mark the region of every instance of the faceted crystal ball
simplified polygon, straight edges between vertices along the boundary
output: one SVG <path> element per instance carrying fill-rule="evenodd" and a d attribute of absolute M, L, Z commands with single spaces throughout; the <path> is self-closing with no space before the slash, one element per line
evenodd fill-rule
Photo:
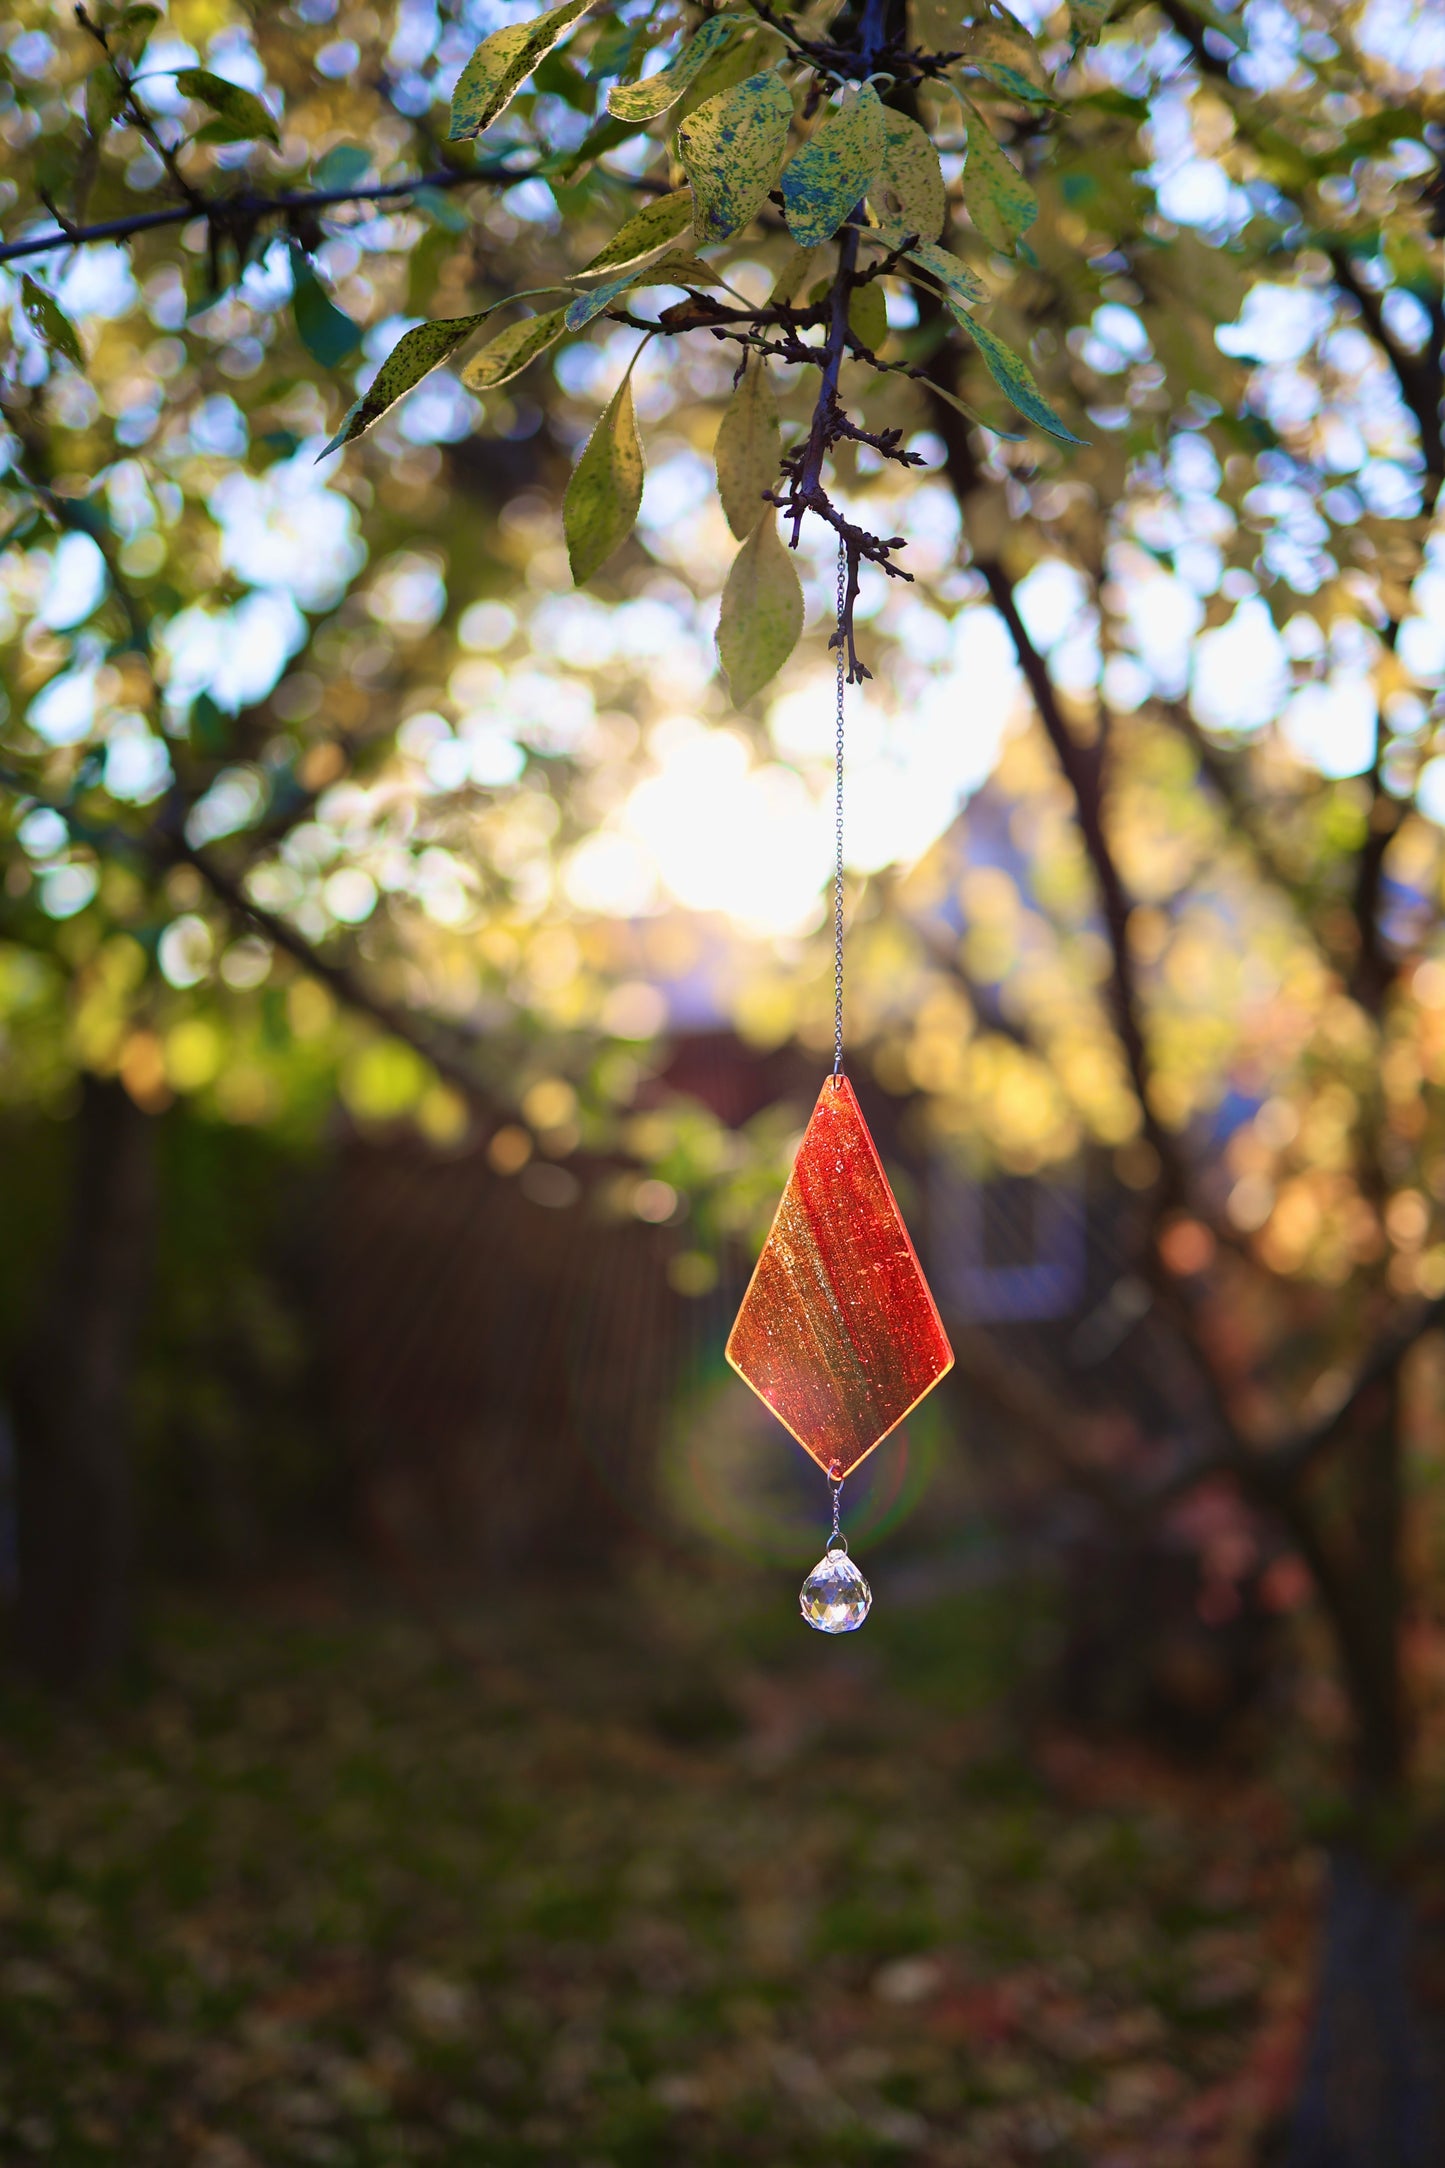
<path fill-rule="evenodd" d="M 868 1582 L 844 1549 L 830 1549 L 806 1579 L 800 1592 L 800 1606 L 803 1618 L 816 1630 L 830 1635 L 856 1631 L 867 1617 L 872 1599 Z"/>

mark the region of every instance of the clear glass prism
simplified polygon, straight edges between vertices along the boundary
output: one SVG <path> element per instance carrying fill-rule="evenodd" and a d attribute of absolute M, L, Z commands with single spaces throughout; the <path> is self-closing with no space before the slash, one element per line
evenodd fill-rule
<path fill-rule="evenodd" d="M 856 1631 L 863 1623 L 871 1607 L 872 1595 L 868 1582 L 843 1548 L 830 1549 L 807 1577 L 800 1590 L 800 1606 L 803 1618 L 816 1630 L 830 1635 Z"/>

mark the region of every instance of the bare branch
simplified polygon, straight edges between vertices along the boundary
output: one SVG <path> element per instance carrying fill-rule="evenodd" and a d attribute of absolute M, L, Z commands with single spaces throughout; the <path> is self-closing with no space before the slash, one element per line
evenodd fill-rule
<path fill-rule="evenodd" d="M 102 240 L 122 239 L 141 232 L 187 223 L 198 217 L 240 224 L 304 214 L 343 204 L 393 201 L 421 190 L 448 190 L 478 183 L 501 183 L 509 186 L 535 176 L 538 166 L 517 167 L 503 157 L 479 161 L 469 169 L 442 168 L 402 180 L 368 186 L 268 194 L 251 192 L 187 202 L 0 244 L 0 264 Z M 620 186 L 648 193 L 666 192 L 666 179 L 608 173 L 606 177 Z"/>

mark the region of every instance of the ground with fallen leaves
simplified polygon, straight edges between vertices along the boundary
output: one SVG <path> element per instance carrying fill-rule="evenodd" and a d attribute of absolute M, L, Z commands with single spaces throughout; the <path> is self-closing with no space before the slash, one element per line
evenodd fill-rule
<path fill-rule="evenodd" d="M 1206 1777 L 1010 1715 L 1019 1613 L 996 1593 L 877 1609 L 864 1636 L 833 1645 L 802 1630 L 785 1587 L 681 1589 L 656 1578 L 578 1600 L 508 1597 L 446 1633 L 340 1596 L 171 1612 L 156 1625 L 145 1683 L 101 1716 L 60 1715 L 11 1691 L 0 1715 L 0 2160 L 223 2168 L 429 2163 L 560 2168 L 804 2168 L 893 2161 L 948 2168 L 1044 2162 L 1064 2168 L 1246 2168 L 1290 2095 L 1303 2015 L 1316 1872 L 1285 1807 L 1248 1774 Z"/>

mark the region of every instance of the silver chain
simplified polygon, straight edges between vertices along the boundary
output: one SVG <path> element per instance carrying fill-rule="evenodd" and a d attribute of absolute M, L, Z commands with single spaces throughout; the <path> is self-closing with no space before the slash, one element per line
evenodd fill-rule
<path fill-rule="evenodd" d="M 827 1550 L 847 1549 L 846 1539 L 842 1537 L 840 1525 L 841 1499 L 844 1477 L 830 1472 L 828 1478 L 832 1495 L 832 1525 Z"/>
<path fill-rule="evenodd" d="M 836 595 L 837 619 L 835 781 L 834 961 L 834 1077 L 843 1075 L 844 918 L 844 745 L 846 554 L 844 542 L 840 537 L 837 560 Z"/>

